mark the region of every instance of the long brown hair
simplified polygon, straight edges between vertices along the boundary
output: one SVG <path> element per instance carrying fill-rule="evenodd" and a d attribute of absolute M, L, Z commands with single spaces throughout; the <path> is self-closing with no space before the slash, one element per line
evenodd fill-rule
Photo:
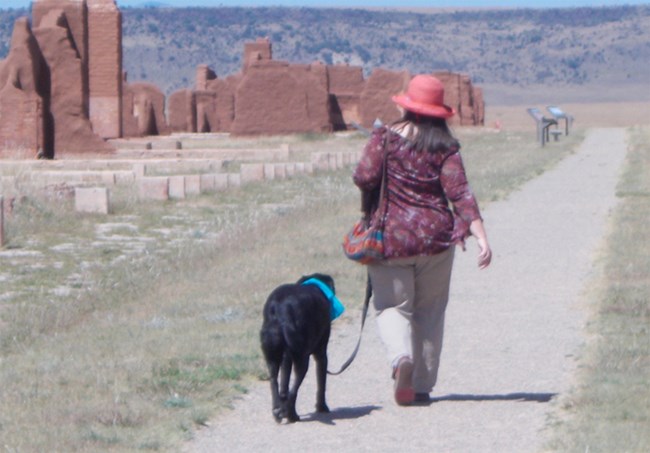
<path fill-rule="evenodd" d="M 453 148 L 460 148 L 460 143 L 452 134 L 445 119 L 418 114 L 405 110 L 402 118 L 393 123 L 391 129 L 405 129 L 407 133 L 406 138 L 415 144 L 415 150 L 425 150 L 429 152 L 444 152 Z M 410 122 L 417 128 L 408 127 Z"/>

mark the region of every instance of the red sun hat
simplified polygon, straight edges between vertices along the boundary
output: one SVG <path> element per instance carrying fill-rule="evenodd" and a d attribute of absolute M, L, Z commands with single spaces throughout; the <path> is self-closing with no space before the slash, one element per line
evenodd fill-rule
<path fill-rule="evenodd" d="M 409 111 L 419 114 L 446 119 L 451 117 L 455 114 L 455 110 L 451 107 L 444 104 L 444 86 L 440 80 L 433 76 L 421 74 L 414 77 L 409 83 L 406 93 L 393 96 L 392 101 L 398 105 Z"/>

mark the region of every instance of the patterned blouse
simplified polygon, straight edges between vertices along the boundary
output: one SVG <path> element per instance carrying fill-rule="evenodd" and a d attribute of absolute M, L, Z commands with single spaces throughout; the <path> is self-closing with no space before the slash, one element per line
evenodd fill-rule
<path fill-rule="evenodd" d="M 438 254 L 469 236 L 469 225 L 473 220 L 481 218 L 477 203 L 468 183 L 460 154 L 457 148 L 442 152 L 431 153 L 414 149 L 412 142 L 391 131 L 386 142 L 387 158 L 387 184 L 384 202 L 387 206 L 384 235 L 385 257 L 390 258 Z M 365 147 L 360 161 L 353 174 L 353 181 L 363 192 L 378 188 L 382 178 L 384 134 L 389 130 L 383 127 L 375 130 Z M 378 220 L 383 210 L 380 206 L 373 217 L 373 222 Z M 449 206 L 450 201 L 453 208 L 453 213 Z"/>

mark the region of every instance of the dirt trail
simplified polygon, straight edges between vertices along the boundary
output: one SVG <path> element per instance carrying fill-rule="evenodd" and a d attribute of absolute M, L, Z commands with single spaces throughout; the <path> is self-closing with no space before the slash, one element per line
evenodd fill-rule
<path fill-rule="evenodd" d="M 291 425 L 276 425 L 271 416 L 268 384 L 255 385 L 229 412 L 216 419 L 183 449 L 187 452 L 218 452 L 399 451 L 500 452 L 539 452 L 545 439 L 545 425 L 553 398 L 569 389 L 588 311 L 581 301 L 582 292 L 594 270 L 592 263 L 605 234 L 609 213 L 616 202 L 615 187 L 626 152 L 624 129 L 591 129 L 579 151 L 502 202 L 490 204 L 483 212 L 495 258 L 489 270 L 477 270 L 475 244 L 470 242 L 467 253 L 457 253 L 439 381 L 434 391 L 435 401 L 429 406 L 400 408 L 392 401 L 390 371 L 371 316 L 367 324 L 361 350 L 351 368 L 341 375 L 328 378 L 328 402 L 332 413 L 324 415 L 314 414 L 315 390 L 313 363 L 299 395 L 298 411 L 304 421 Z M 334 369 L 346 358 L 358 333 L 357 316 L 354 323 L 336 326 L 330 345 L 330 361 Z"/>

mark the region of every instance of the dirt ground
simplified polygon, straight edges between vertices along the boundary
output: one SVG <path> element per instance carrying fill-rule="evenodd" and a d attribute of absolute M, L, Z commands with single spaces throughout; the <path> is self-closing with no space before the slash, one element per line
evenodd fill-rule
<path fill-rule="evenodd" d="M 615 187 L 626 151 L 624 128 L 601 128 L 590 130 L 579 151 L 502 202 L 490 204 L 483 212 L 494 255 L 493 266 L 480 272 L 476 267 L 476 245 L 470 242 L 467 253 L 458 253 L 455 265 L 440 376 L 430 406 L 398 407 L 393 400 L 389 366 L 370 314 L 359 355 L 351 367 L 341 375 L 328 378 L 328 402 L 331 414 L 315 414 L 315 377 L 312 365 L 298 397 L 298 411 L 304 421 L 290 425 L 278 425 L 272 420 L 269 384 L 259 383 L 237 402 L 234 408 L 215 419 L 184 447 L 186 452 L 239 452 L 371 451 L 540 452 L 548 436 L 548 416 L 559 410 L 561 396 L 569 389 L 584 338 L 584 328 L 589 311 L 583 292 L 598 270 L 593 264 L 606 233 L 609 214 L 616 202 Z M 329 351 L 331 367 L 336 369 L 351 350 L 357 337 L 359 313 L 347 313 L 355 322 L 335 323 Z"/>

